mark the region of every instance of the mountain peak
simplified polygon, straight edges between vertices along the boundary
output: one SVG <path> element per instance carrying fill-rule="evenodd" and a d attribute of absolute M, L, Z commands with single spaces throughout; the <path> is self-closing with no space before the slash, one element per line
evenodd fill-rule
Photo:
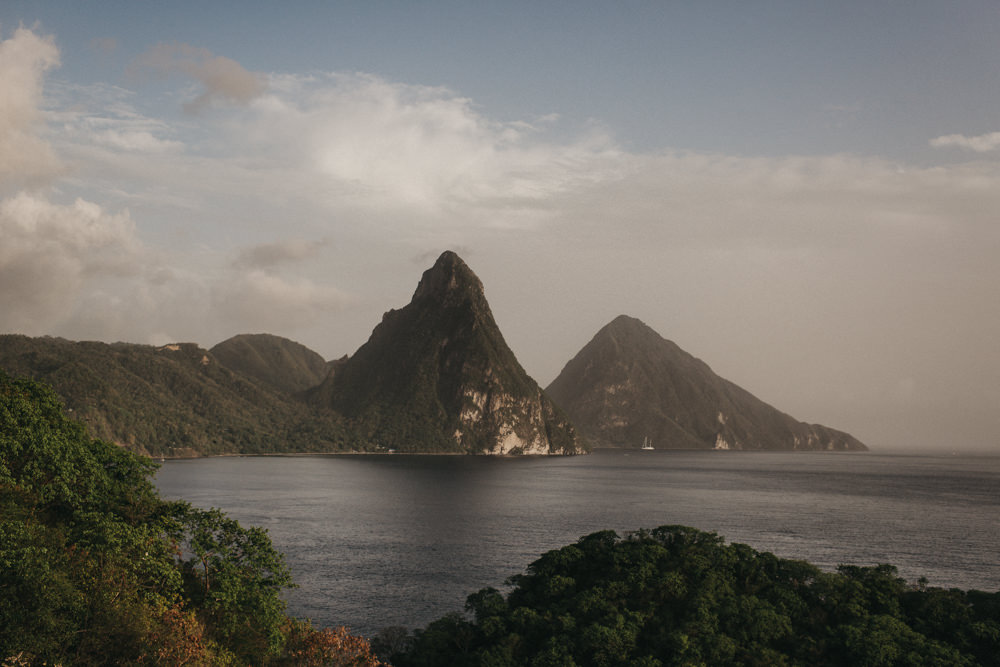
<path fill-rule="evenodd" d="M 668 353 L 679 363 L 686 366 L 704 363 L 681 350 L 675 343 L 662 337 L 659 333 L 639 319 L 624 314 L 617 317 L 600 329 L 591 342 L 589 346 L 605 348 L 617 355 L 639 355 L 647 357 Z"/>
<path fill-rule="evenodd" d="M 574 429 L 521 367 L 493 319 L 479 279 L 454 252 L 445 252 L 423 275 L 410 303 L 399 310 L 388 311 L 367 342 L 312 394 L 310 400 L 347 417 L 365 444 L 405 452 L 424 450 L 501 454 L 536 454 L 575 453 L 584 448 Z"/>
<path fill-rule="evenodd" d="M 645 327 L 647 326 L 640 320 L 625 314 L 622 314 L 615 317 L 606 327 L 636 327 L 640 326 Z"/>
<path fill-rule="evenodd" d="M 707 364 L 689 354 L 637 319 L 622 315 L 608 324 L 574 357 L 546 390 L 590 440 L 600 445 L 634 447 L 649 437 L 658 448 L 826 450 L 864 450 L 865 446 L 848 434 L 819 425 L 802 423 L 758 399 L 745 390 L 715 374 Z"/>
<path fill-rule="evenodd" d="M 637 318 L 622 314 L 618 316 L 599 331 L 598 335 L 604 334 L 617 335 L 642 335 L 647 336 L 652 335 L 658 338 L 662 338 L 653 329 Z"/>
<path fill-rule="evenodd" d="M 413 296 L 412 302 L 428 299 L 440 300 L 450 305 L 463 302 L 484 299 L 482 282 L 457 254 L 452 251 L 445 251 L 439 257 L 433 266 L 424 272 Z"/>

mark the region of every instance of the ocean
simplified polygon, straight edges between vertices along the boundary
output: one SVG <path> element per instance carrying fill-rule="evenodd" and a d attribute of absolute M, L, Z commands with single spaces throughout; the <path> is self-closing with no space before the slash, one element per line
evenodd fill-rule
<path fill-rule="evenodd" d="M 447 613 L 462 610 L 466 596 L 488 585 L 499 589 L 543 553 L 600 530 L 630 531 L 672 524 L 692 526 L 785 558 L 803 559 L 830 571 L 839 564 L 866 565 L 892 563 L 910 583 L 925 576 L 930 586 L 1000 590 L 1000 457 L 825 453 L 601 450 L 587 456 L 548 458 L 507 458 L 417 455 L 233 457 L 166 461 L 154 480 L 163 497 L 221 509 L 245 525 L 263 526 L 286 558 L 298 587 L 285 594 L 290 613 L 321 626 L 346 625 L 357 633 L 371 636 L 386 626 L 421 627 Z"/>

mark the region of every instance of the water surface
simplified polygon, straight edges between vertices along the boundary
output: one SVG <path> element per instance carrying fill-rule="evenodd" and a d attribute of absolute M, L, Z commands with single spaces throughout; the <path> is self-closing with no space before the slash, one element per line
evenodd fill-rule
<path fill-rule="evenodd" d="M 365 635 L 390 625 L 420 626 L 451 611 L 460 611 L 467 595 L 485 586 L 499 587 L 544 552 L 599 530 L 612 529 L 620 533 L 670 524 L 688 525 L 789 558 L 805 559 L 828 570 L 841 563 L 861 565 L 892 563 L 909 582 L 925 576 L 933 586 L 1000 590 L 1000 457 L 878 455 L 869 453 L 791 453 L 599 451 L 589 456 L 561 458 L 512 458 L 386 455 L 372 456 L 234 457 L 165 462 L 155 480 L 164 498 L 182 498 L 200 507 L 218 507 L 245 524 L 267 527 L 277 548 L 284 552 L 299 588 L 287 594 L 291 613 L 326 626 L 344 624 Z"/>

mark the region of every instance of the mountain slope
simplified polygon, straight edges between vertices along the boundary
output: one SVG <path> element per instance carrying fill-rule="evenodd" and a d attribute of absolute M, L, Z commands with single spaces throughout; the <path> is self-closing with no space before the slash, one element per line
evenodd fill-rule
<path fill-rule="evenodd" d="M 321 355 L 298 343 L 285 338 L 268 334 L 242 334 L 230 338 L 211 348 L 209 352 L 221 364 L 229 369 L 259 380 L 284 393 L 294 394 L 319 385 L 329 372 L 330 366 Z"/>
<path fill-rule="evenodd" d="M 189 343 L 157 347 L 124 343 L 74 342 L 57 338 L 33 338 L 17 335 L 1 335 L 0 340 L 0 369 L 49 383 L 66 404 L 68 411 L 85 423 L 95 437 L 113 441 L 138 452 L 155 456 L 186 456 L 212 454 L 334 450 L 343 446 L 343 433 L 336 416 L 311 410 L 307 405 L 252 378 L 224 367 L 207 351 Z"/>
<path fill-rule="evenodd" d="M 703 362 L 688 354 L 637 319 L 620 316 L 604 327 L 567 365 L 546 391 L 566 412 L 583 434 L 597 446 L 639 447 L 647 436 L 657 448 L 688 448 L 806 450 L 865 450 L 866 446 L 848 434 L 822 426 L 802 423 L 768 405 L 736 385 L 718 376 Z"/>
<path fill-rule="evenodd" d="M 330 408 L 349 418 L 360 439 L 399 451 L 441 451 L 502 454 L 521 453 L 531 454 L 574 453 L 583 448 L 573 428 L 522 368 L 506 344 L 494 320 L 478 278 L 455 253 L 446 252 L 423 275 L 409 305 L 386 313 L 368 341 L 310 396 L 313 404 Z"/>

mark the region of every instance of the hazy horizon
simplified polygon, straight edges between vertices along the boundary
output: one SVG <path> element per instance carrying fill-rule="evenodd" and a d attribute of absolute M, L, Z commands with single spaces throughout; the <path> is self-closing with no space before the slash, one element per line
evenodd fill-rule
<path fill-rule="evenodd" d="M 1000 67 L 1000 7 L 990 2 L 807 2 L 687 4 L 513 3 L 491 8 L 459 3 L 172 3 L 161 6 L 10 0 L 0 11 L 0 332 L 154 344 L 189 341 L 208 347 L 239 333 L 270 333 L 297 341 L 331 359 L 355 352 L 386 310 L 407 304 L 420 276 L 444 249 L 456 250 L 482 280 L 499 327 L 526 371 L 545 387 L 600 328 L 621 313 L 636 317 L 734 383 L 797 419 L 847 431 L 877 451 L 1000 451 L 1000 309 L 996 305 L 1000 273 Z"/>

